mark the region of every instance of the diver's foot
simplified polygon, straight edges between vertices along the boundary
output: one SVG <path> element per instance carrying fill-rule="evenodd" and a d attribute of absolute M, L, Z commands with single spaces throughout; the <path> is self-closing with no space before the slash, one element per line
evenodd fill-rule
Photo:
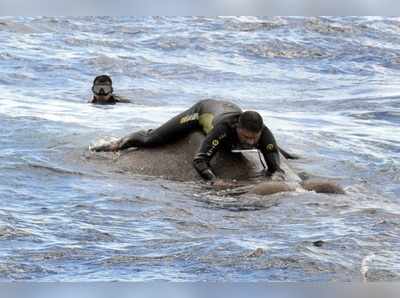
<path fill-rule="evenodd" d="M 119 146 L 118 142 L 113 142 L 104 144 L 98 144 L 90 145 L 89 148 L 90 151 L 99 152 L 113 152 L 118 151 L 119 147 Z"/>

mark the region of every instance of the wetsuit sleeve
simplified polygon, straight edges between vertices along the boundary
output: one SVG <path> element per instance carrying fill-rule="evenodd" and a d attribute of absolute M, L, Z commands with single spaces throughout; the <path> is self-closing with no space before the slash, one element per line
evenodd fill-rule
<path fill-rule="evenodd" d="M 130 103 L 131 101 L 129 99 L 123 98 L 119 96 L 114 96 L 115 101 L 121 103 Z"/>
<path fill-rule="evenodd" d="M 202 143 L 199 150 L 195 156 L 193 160 L 193 165 L 196 170 L 203 179 L 208 180 L 212 180 L 216 179 L 216 175 L 213 172 L 210 166 L 210 161 L 214 155 L 222 146 L 225 141 L 226 141 L 228 128 L 226 124 L 222 124 L 217 126 L 210 132 Z"/>
<path fill-rule="evenodd" d="M 262 153 L 267 164 L 268 168 L 268 174 L 271 174 L 278 170 L 282 170 L 280 168 L 280 160 L 278 148 L 277 144 L 273 135 L 271 131 L 265 126 L 264 125 L 262 132 L 259 143 L 258 148 Z"/>

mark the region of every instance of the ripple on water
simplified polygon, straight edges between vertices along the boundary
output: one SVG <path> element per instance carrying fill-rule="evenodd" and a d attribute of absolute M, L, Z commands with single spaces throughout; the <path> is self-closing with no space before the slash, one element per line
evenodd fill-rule
<path fill-rule="evenodd" d="M 394 252 L 389 253 L 382 251 L 371 253 L 364 257 L 361 263 L 360 273 L 361 273 L 364 281 L 372 282 L 383 281 L 387 282 L 390 281 L 400 281 L 400 267 L 396 264 L 399 264 L 399 260 L 398 253 Z"/>
<path fill-rule="evenodd" d="M 279 196 L 271 196 L 267 198 L 262 196 L 255 195 L 251 195 L 247 194 L 242 196 L 223 196 L 217 195 L 207 194 L 205 195 L 196 195 L 195 200 L 205 203 L 209 208 L 216 209 L 225 209 L 231 211 L 250 211 L 254 210 L 267 209 L 279 205 Z"/>
<path fill-rule="evenodd" d="M 48 247 L 35 250 L 26 250 L 23 255 L 18 256 L 19 259 L 28 259 L 34 262 L 53 262 L 64 261 L 73 262 L 86 261 L 94 259 L 98 257 L 97 253 L 84 247 L 74 247 L 66 245 L 64 246 L 53 245 Z"/>
<path fill-rule="evenodd" d="M 0 262 L 0 279 L 9 281 L 10 280 L 37 280 L 37 278 L 45 277 L 46 276 L 57 273 L 56 271 L 47 269 L 45 267 L 27 262 L 23 263 L 17 263 L 13 261 L 8 262 Z"/>
<path fill-rule="evenodd" d="M 41 31 L 37 29 L 35 29 L 32 25 L 25 23 L 27 22 L 21 22 L 14 20 L 4 20 L 0 21 L 0 27 L 2 31 L 7 31 L 12 33 L 25 34 L 38 33 Z"/>
<path fill-rule="evenodd" d="M 243 19 L 239 20 L 231 19 L 227 19 L 224 24 L 224 29 L 230 31 L 249 32 L 253 32 L 268 31 L 284 27 L 289 23 L 282 18 L 276 17 L 274 18 L 270 18 L 262 20 L 258 19 L 251 21 L 249 19 L 245 20 Z"/>
<path fill-rule="evenodd" d="M 0 240 L 12 240 L 22 238 L 30 238 L 34 236 L 36 236 L 28 229 L 16 228 L 16 227 L 9 225 L 0 225 Z"/>
<path fill-rule="evenodd" d="M 284 42 L 277 40 L 269 42 L 263 44 L 259 44 L 245 45 L 244 50 L 245 52 L 260 58 L 274 58 L 297 59 L 320 59 L 329 57 L 331 55 L 328 51 L 324 49 L 320 49 L 316 47 L 307 47 L 298 43 L 292 42 Z"/>
<path fill-rule="evenodd" d="M 326 18 L 309 18 L 305 23 L 305 29 L 322 34 L 330 35 L 334 35 L 336 37 L 342 35 L 346 35 L 358 33 L 360 32 L 358 26 L 343 24 L 345 23 L 335 22 L 334 20 L 330 20 Z"/>
<path fill-rule="evenodd" d="M 392 111 L 372 111 L 374 112 L 355 113 L 350 115 L 353 117 L 357 119 L 368 120 L 380 120 L 390 122 L 396 124 L 400 124 L 400 112 Z"/>

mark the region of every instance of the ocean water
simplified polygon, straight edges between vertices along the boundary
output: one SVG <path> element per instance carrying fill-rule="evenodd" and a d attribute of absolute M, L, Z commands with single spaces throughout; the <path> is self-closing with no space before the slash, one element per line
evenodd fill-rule
<path fill-rule="evenodd" d="M 319 18 L 287 17 L 264 18 L 254 17 L 189 18 L 181 17 L 128 18 L 90 17 L 75 18 L 53 17 L 1 17 L 0 23 L 0 280 L 73 281 L 142 281 L 157 280 L 180 281 L 351 281 L 400 280 L 400 19 L 375 17 L 323 17 Z M 346 189 L 347 195 L 331 195 L 302 192 L 276 194 L 268 197 L 220 197 L 206 195 L 199 184 L 168 181 L 158 177 L 144 177 L 97 166 L 87 158 L 89 144 L 104 137 L 121 136 L 139 129 L 156 127 L 177 113 L 205 97 L 233 101 L 242 107 L 259 111 L 283 148 L 303 157 L 290 163 L 299 173 L 335 180 Z M 116 94 L 129 98 L 133 103 L 104 107 L 87 104 L 93 77 L 105 73 L 112 76 Z"/>

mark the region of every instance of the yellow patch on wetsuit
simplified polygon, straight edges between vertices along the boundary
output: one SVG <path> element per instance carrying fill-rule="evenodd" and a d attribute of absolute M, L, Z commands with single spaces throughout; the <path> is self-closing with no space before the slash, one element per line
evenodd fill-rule
<path fill-rule="evenodd" d="M 213 122 L 214 116 L 212 113 L 204 113 L 199 116 L 199 124 L 200 124 L 202 128 L 205 133 L 206 134 L 207 134 L 214 128 L 212 122 Z"/>
<path fill-rule="evenodd" d="M 273 151 L 274 149 L 274 145 L 272 144 L 268 144 L 266 147 L 267 150 L 269 151 Z"/>
<path fill-rule="evenodd" d="M 212 139 L 212 145 L 214 146 L 218 146 L 219 144 L 219 140 L 218 139 L 214 139 L 213 141 Z"/>
<path fill-rule="evenodd" d="M 180 124 L 182 124 L 199 119 L 199 114 L 197 113 L 196 113 L 189 115 L 185 116 L 180 119 Z"/>

